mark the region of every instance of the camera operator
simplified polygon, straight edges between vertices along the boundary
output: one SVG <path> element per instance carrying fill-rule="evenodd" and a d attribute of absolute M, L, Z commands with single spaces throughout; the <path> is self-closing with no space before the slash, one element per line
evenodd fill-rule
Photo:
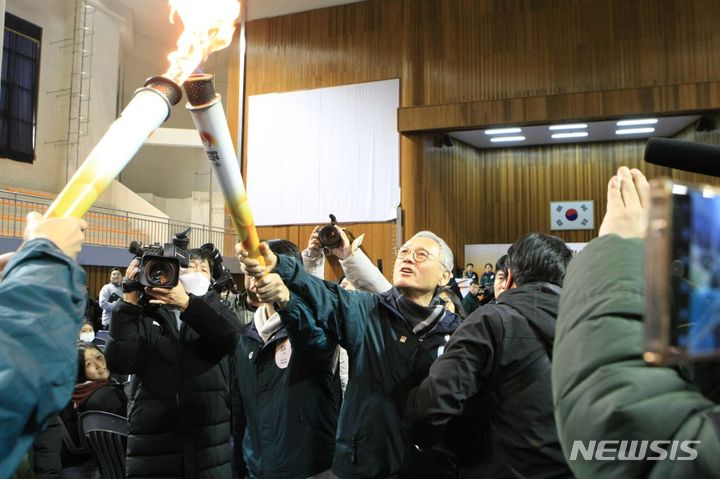
<path fill-rule="evenodd" d="M 123 281 L 124 298 L 115 303 L 106 350 L 107 366 L 115 372 L 134 375 L 134 397 L 129 409 L 129 434 L 127 454 L 127 477 L 145 477 L 156 476 L 194 478 L 225 478 L 231 476 L 232 453 L 230 446 L 231 429 L 229 403 L 229 368 L 227 356 L 233 349 L 237 338 L 237 322 L 233 314 L 210 287 L 213 271 L 223 271 L 214 264 L 213 255 L 204 247 L 198 250 L 191 250 L 188 268 L 180 270 L 180 281 L 172 288 L 145 287 L 143 301 L 137 288 L 139 262 L 137 258 L 130 263 Z"/>
<path fill-rule="evenodd" d="M 0 287 L 0 477 L 10 477 L 44 424 L 66 405 L 74 388 L 77 364 L 76 339 L 84 315 L 85 301 L 85 273 L 74 260 L 81 248 L 86 222 L 71 218 L 43 219 L 39 213 L 28 214 L 23 243 L 16 253 L 3 255 L 0 259 L 0 269 L 4 274 Z"/>
<path fill-rule="evenodd" d="M 113 268 L 110 277 L 110 282 L 102 287 L 99 296 L 99 304 L 102 309 L 102 315 L 101 320 L 103 329 L 109 329 L 111 314 L 114 302 L 123 297 L 123 292 L 121 286 L 122 278 L 122 274 L 120 270 L 116 268 Z"/>
<path fill-rule="evenodd" d="M 640 171 L 622 166 L 608 184 L 607 211 L 597 238 L 585 247 L 570 264 L 560 304 L 552 370 L 552 377 L 556 419 L 561 442 L 571 468 L 578 477 L 662 478 L 667 477 L 708 478 L 717 476 L 720 469 L 720 406 L 710 400 L 676 368 L 648 366 L 643 360 L 644 246 L 650 200 L 649 184 Z M 669 451 L 671 441 L 694 441 L 695 459 L 683 460 L 617 460 L 585 460 L 581 455 L 572 460 L 572 451 L 577 441 L 587 446 L 590 441 L 611 441 L 609 453 L 617 452 L 623 441 L 665 442 Z M 717 388 L 720 364 L 715 363 Z"/>

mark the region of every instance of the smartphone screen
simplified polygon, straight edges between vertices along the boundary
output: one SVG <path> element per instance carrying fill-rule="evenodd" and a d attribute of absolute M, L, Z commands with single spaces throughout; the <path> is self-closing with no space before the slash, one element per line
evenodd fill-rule
<path fill-rule="evenodd" d="M 670 283 L 672 294 L 670 306 L 670 345 L 685 351 L 687 357 L 705 357 L 714 356 L 720 353 L 720 196 L 716 196 L 712 190 L 706 189 L 695 190 L 681 185 L 675 185 L 672 190 L 672 235 L 671 246 Z"/>

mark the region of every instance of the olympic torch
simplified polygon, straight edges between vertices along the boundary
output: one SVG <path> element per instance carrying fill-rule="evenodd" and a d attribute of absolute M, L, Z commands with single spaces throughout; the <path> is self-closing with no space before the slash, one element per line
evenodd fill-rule
<path fill-rule="evenodd" d="M 213 76 L 209 74 L 196 74 L 187 79 L 183 85 L 189 102 L 187 106 L 191 113 L 216 177 L 219 183 L 238 236 L 249 256 L 265 264 L 259 249 L 259 241 L 243 182 L 239 166 L 222 104 L 220 95 L 215 92 L 212 80 Z"/>
<path fill-rule="evenodd" d="M 131 160 L 151 133 L 161 125 L 169 116 L 172 105 L 178 104 L 183 92 L 176 83 L 166 77 L 156 76 L 147 80 L 144 87 L 137 90 L 133 98 L 123 111 L 120 117 L 115 120 L 98 144 L 94 148 L 46 212 L 44 217 L 70 217 L 81 218 L 113 180 Z"/>

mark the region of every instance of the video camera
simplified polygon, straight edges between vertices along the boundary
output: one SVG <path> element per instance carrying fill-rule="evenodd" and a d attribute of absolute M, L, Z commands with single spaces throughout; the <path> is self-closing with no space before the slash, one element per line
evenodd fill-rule
<path fill-rule="evenodd" d="M 141 286 L 146 287 L 173 288 L 178 284 L 180 273 L 180 268 L 187 268 L 190 260 L 190 254 L 188 249 L 191 227 L 179 233 L 176 233 L 172 243 L 141 244 L 136 241 L 130 243 L 128 250 L 140 259 L 138 281 Z"/>

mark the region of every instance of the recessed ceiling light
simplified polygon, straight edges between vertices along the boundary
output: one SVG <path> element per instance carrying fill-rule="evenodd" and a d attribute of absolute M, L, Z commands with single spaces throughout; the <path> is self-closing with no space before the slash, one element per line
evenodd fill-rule
<path fill-rule="evenodd" d="M 552 138 L 555 139 L 574 138 L 587 137 L 589 133 L 584 131 L 582 132 L 574 132 L 560 133 L 556 133 L 551 135 Z"/>
<path fill-rule="evenodd" d="M 507 136 L 503 137 L 495 137 L 490 139 L 490 141 L 494 143 L 499 142 L 511 142 L 524 141 L 526 138 L 523 136 Z"/>
<path fill-rule="evenodd" d="M 580 123 L 576 124 L 565 124 L 553 125 L 549 126 L 549 130 L 553 131 L 560 130 L 566 130 L 583 129 L 587 128 L 588 125 L 584 123 Z"/>
<path fill-rule="evenodd" d="M 485 134 L 488 135 L 499 135 L 506 134 L 519 133 L 522 131 L 521 128 L 512 127 L 514 128 L 509 128 L 493 129 L 485 130 Z"/>
<path fill-rule="evenodd" d="M 623 120 L 616 123 L 617 126 L 622 127 L 627 126 L 650 125 L 658 123 L 658 119 L 650 118 L 645 119 Z"/>
<path fill-rule="evenodd" d="M 638 134 L 651 133 L 655 131 L 655 129 L 653 128 L 634 128 L 630 129 L 626 129 L 616 130 L 616 135 L 623 135 Z"/>

